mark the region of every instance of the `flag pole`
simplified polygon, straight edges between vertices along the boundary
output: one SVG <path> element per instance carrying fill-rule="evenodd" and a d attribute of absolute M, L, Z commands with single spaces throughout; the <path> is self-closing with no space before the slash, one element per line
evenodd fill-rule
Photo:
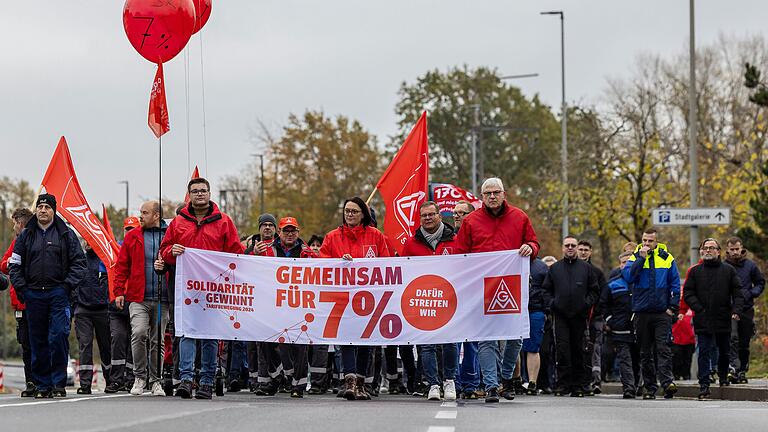
<path fill-rule="evenodd" d="M 370 202 L 373 198 L 378 189 L 378 187 L 374 187 L 374 188 L 370 195 L 366 201 L 366 205 L 369 205 Z"/>
<path fill-rule="evenodd" d="M 164 342 L 162 323 L 162 307 L 161 303 L 162 299 L 163 275 L 161 272 L 158 276 L 157 305 L 157 316 L 156 320 L 157 336 L 157 343 L 156 347 L 157 351 L 157 375 L 158 379 L 162 379 L 162 350 L 160 348 Z M 158 168 L 159 166 L 158 178 L 159 218 L 159 229 L 160 235 L 158 236 L 161 243 L 163 238 L 162 229 L 163 216 L 162 201 L 162 135 L 158 137 L 158 149 L 159 159 Z"/>
<path fill-rule="evenodd" d="M 30 208 L 30 209 L 32 212 L 34 214 L 36 210 L 36 203 L 37 197 L 41 194 L 43 187 L 43 185 L 41 184 L 37 191 L 37 192 L 32 198 L 32 202 Z"/>

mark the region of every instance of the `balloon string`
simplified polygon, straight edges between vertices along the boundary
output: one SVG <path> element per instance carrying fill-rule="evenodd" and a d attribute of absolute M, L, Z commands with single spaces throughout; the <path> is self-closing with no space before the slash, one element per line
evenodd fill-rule
<path fill-rule="evenodd" d="M 203 41 L 202 32 L 199 32 L 200 50 L 200 62 L 201 78 L 202 100 L 202 117 L 204 153 L 205 173 L 206 177 L 210 175 L 208 171 L 208 160 L 207 143 L 206 122 L 205 99 L 205 85 L 204 78 L 203 55 Z"/>
<path fill-rule="evenodd" d="M 191 154 L 190 131 L 190 109 L 189 86 L 189 50 L 187 45 L 184 50 L 184 62 L 185 84 L 185 97 L 186 119 L 186 129 L 187 151 L 188 177 L 191 174 Z"/>

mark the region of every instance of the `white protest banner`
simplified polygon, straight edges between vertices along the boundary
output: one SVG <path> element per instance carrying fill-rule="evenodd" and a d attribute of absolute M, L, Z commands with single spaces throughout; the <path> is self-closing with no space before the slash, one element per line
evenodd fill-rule
<path fill-rule="evenodd" d="M 493 252 L 478 254 L 344 260 L 275 258 L 238 255 L 187 248 L 177 261 L 175 311 L 177 336 L 207 339 L 243 340 L 309 344 L 347 344 L 368 345 L 429 344 L 453 342 L 526 338 L 529 334 L 528 301 L 529 259 L 520 257 L 516 251 Z"/>

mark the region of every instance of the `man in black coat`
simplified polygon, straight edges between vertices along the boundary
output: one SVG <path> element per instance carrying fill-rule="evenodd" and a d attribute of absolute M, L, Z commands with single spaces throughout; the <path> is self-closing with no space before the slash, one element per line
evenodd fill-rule
<path fill-rule="evenodd" d="M 9 262 L 11 281 L 20 300 L 25 302 L 29 328 L 31 349 L 32 377 L 37 388 L 35 398 L 65 397 L 71 312 L 70 307 L 70 293 L 79 285 L 85 272 L 85 257 L 75 234 L 56 213 L 56 201 L 54 195 L 42 194 L 37 199 L 36 212 L 19 235 Z"/>
<path fill-rule="evenodd" d="M 699 354 L 698 358 L 700 393 L 698 398 L 703 399 L 709 397 L 710 373 L 710 361 L 714 355 L 714 351 L 718 349 L 718 374 L 721 386 L 728 385 L 727 377 L 729 361 L 731 322 L 740 320 L 744 300 L 740 281 L 734 268 L 720 260 L 720 246 L 716 239 L 708 238 L 701 243 L 700 252 L 702 263 L 694 266 L 690 269 L 684 285 L 684 300 L 695 313 L 693 320 L 694 329 L 697 336 Z"/>
<path fill-rule="evenodd" d="M 562 251 L 564 255 L 563 259 L 552 265 L 545 279 L 543 286 L 553 313 L 557 368 L 557 383 L 555 395 L 562 396 L 569 391 L 572 397 L 583 397 L 585 388 L 590 381 L 584 365 L 585 336 L 589 311 L 599 298 L 599 288 L 596 276 L 590 264 L 577 258 L 577 239 L 568 235 L 563 241 Z"/>

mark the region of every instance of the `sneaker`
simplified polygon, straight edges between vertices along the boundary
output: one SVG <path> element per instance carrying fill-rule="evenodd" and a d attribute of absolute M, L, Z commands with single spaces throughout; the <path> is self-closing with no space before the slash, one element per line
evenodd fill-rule
<path fill-rule="evenodd" d="M 748 380 L 745 374 L 745 372 L 741 371 L 743 372 L 739 372 L 738 377 L 738 384 L 747 384 L 748 382 Z"/>
<path fill-rule="evenodd" d="M 321 395 L 326 393 L 326 390 L 323 388 L 317 386 L 313 386 L 308 390 L 308 394 L 313 395 Z"/>
<path fill-rule="evenodd" d="M 21 392 L 20 397 L 35 397 L 36 389 L 36 385 L 32 382 L 27 382 L 26 385 L 26 389 Z"/>
<path fill-rule="evenodd" d="M 520 395 L 524 394 L 526 390 L 523 385 L 522 377 L 512 378 L 512 384 L 515 394 L 519 394 Z"/>
<path fill-rule="evenodd" d="M 655 400 L 656 398 L 655 393 L 645 392 L 642 397 L 644 401 L 645 400 Z"/>
<path fill-rule="evenodd" d="M 731 384 L 738 384 L 738 379 L 737 375 L 731 372 L 730 371 L 727 375 L 727 381 Z"/>
<path fill-rule="evenodd" d="M 183 399 L 191 399 L 192 395 L 192 382 L 188 380 L 182 380 L 176 390 L 176 396 L 180 397 Z"/>
<path fill-rule="evenodd" d="M 140 378 L 136 378 L 136 379 L 133 386 L 130 391 L 130 394 L 135 395 L 139 395 L 143 394 L 146 384 L 145 380 Z"/>
<path fill-rule="evenodd" d="M 302 389 L 298 387 L 294 387 L 290 395 L 291 398 L 303 398 L 303 391 Z"/>
<path fill-rule="evenodd" d="M 623 399 L 635 399 L 635 392 L 630 390 L 623 392 Z"/>
<path fill-rule="evenodd" d="M 104 390 L 104 393 L 111 394 L 116 393 L 121 390 L 122 390 L 122 385 L 118 383 L 114 382 L 106 386 Z"/>
<path fill-rule="evenodd" d="M 260 396 L 273 396 L 277 393 L 278 389 L 278 384 L 273 381 L 266 383 L 261 383 L 257 390 L 254 393 L 255 395 Z"/>
<path fill-rule="evenodd" d="M 711 395 L 710 391 L 708 386 L 706 387 L 702 387 L 698 395 L 698 400 L 704 400 L 708 399 Z"/>
<path fill-rule="evenodd" d="M 443 385 L 444 396 L 445 400 L 450 401 L 455 401 L 457 398 L 455 384 L 454 380 L 446 380 Z"/>
<path fill-rule="evenodd" d="M 91 386 L 81 386 L 77 389 L 76 393 L 79 394 L 89 395 L 93 393 L 92 392 Z"/>
<path fill-rule="evenodd" d="M 669 384 L 666 388 L 664 392 L 664 399 L 672 399 L 676 393 L 677 393 L 678 389 L 677 385 L 674 382 Z"/>
<path fill-rule="evenodd" d="M 536 385 L 536 382 L 532 381 L 530 381 L 526 390 L 526 395 L 536 396 L 538 393 Z"/>
<path fill-rule="evenodd" d="M 239 392 L 241 389 L 241 385 L 239 381 L 235 379 L 230 382 L 228 388 L 227 387 L 227 392 Z"/>
<path fill-rule="evenodd" d="M 52 391 L 48 390 L 36 390 L 35 395 L 35 399 L 40 399 L 53 398 L 53 394 Z"/>
<path fill-rule="evenodd" d="M 58 398 L 63 398 L 67 396 L 67 394 L 65 388 L 54 388 L 52 392 L 53 397 Z"/>
<path fill-rule="evenodd" d="M 600 385 L 595 385 L 592 391 L 594 395 L 598 395 L 602 393 L 602 390 Z"/>
<path fill-rule="evenodd" d="M 553 392 L 554 396 L 559 397 L 565 396 L 567 393 L 566 389 L 560 388 L 556 388 Z"/>
<path fill-rule="evenodd" d="M 485 403 L 498 403 L 499 401 L 498 390 L 495 388 L 490 388 L 486 393 L 485 399 Z"/>
<path fill-rule="evenodd" d="M 195 393 L 195 399 L 206 399 L 208 400 L 212 399 L 212 386 L 207 384 L 201 384 Z"/>
<path fill-rule="evenodd" d="M 152 396 L 166 396 L 165 390 L 163 388 L 160 382 L 158 381 L 153 384 L 151 388 L 151 392 Z"/>
<path fill-rule="evenodd" d="M 575 390 L 570 393 L 570 397 L 574 397 L 581 398 L 585 396 L 584 392 L 580 390 Z"/>
<path fill-rule="evenodd" d="M 467 390 L 462 393 L 462 398 L 465 399 L 470 400 L 474 400 L 478 399 L 478 397 L 474 390 Z"/>
<path fill-rule="evenodd" d="M 514 380 L 506 379 L 502 379 L 502 385 L 500 391 L 501 396 L 507 400 L 514 400 L 515 392 L 516 394 Z"/>
<path fill-rule="evenodd" d="M 437 385 L 432 385 L 429 390 L 428 396 L 428 400 L 433 400 L 437 401 L 441 400 L 440 393 L 440 387 Z"/>

